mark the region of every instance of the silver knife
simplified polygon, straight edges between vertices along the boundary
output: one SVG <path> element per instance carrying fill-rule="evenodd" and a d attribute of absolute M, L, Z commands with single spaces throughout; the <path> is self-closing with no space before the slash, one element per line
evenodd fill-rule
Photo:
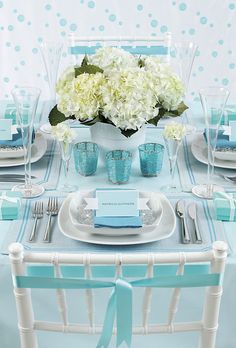
<path fill-rule="evenodd" d="M 185 215 L 185 201 L 183 200 L 179 200 L 176 204 L 176 212 L 179 217 L 181 221 L 181 226 L 182 242 L 185 244 L 189 244 L 191 241 L 186 222 Z"/>
<path fill-rule="evenodd" d="M 193 202 L 188 205 L 188 212 L 191 219 L 193 220 L 195 229 L 195 243 L 200 244 L 202 243 L 202 237 L 198 226 L 197 215 L 197 207 L 195 202 Z"/>

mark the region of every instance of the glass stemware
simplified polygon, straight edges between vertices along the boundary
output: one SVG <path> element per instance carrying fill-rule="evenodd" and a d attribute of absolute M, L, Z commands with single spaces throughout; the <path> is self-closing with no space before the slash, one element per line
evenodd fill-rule
<path fill-rule="evenodd" d="M 40 45 L 40 50 L 44 64 L 47 75 L 48 82 L 50 93 L 50 100 L 48 106 L 48 113 L 56 104 L 56 86 L 59 64 L 62 52 L 63 44 L 60 42 L 54 42 L 46 41 Z M 47 132 L 47 131 L 50 132 L 50 124 L 48 123 L 47 125 L 43 125 L 43 130 Z"/>
<path fill-rule="evenodd" d="M 196 54 L 198 46 L 194 43 L 189 41 L 185 41 L 181 42 L 178 42 L 174 44 L 174 55 L 176 60 L 177 68 L 178 75 L 179 75 L 184 85 L 185 93 L 185 102 L 188 106 L 187 97 L 188 99 L 188 94 L 189 82 L 191 74 L 192 68 Z M 188 125 L 186 125 L 187 131 L 187 133 L 191 133 L 196 128 L 189 124 L 188 113 L 186 110 L 184 114 L 185 115 Z"/>
<path fill-rule="evenodd" d="M 220 124 L 222 116 L 224 111 L 225 105 L 229 96 L 229 92 L 227 89 L 220 87 L 210 87 L 200 90 L 200 96 L 202 107 L 204 112 L 205 120 L 205 127 L 206 125 L 205 135 L 207 142 L 208 165 L 207 170 L 207 183 L 193 187 L 192 191 L 196 196 L 207 199 L 211 199 L 213 195 L 213 192 L 221 192 L 225 189 L 212 183 L 213 173 L 214 175 L 214 170 L 215 152 L 218 134 Z"/>
<path fill-rule="evenodd" d="M 163 187 L 162 186 L 162 191 L 169 192 L 177 192 L 181 190 L 176 186 L 174 182 L 174 178 L 177 160 L 177 157 L 180 146 L 182 142 L 182 139 L 180 140 L 171 139 L 164 137 L 165 144 L 168 156 L 170 167 L 170 172 L 171 180 L 170 184 Z"/>
<path fill-rule="evenodd" d="M 25 173 L 25 183 L 21 185 L 14 186 L 12 190 L 22 192 L 23 198 L 31 198 L 39 196 L 44 193 L 44 187 L 36 184 L 32 184 L 31 177 L 31 154 L 32 136 L 36 110 L 38 104 L 38 100 L 40 95 L 40 89 L 32 87 L 18 87 L 12 90 L 12 95 L 16 106 L 17 112 L 17 117 L 21 127 L 23 144 L 24 151 Z"/>
<path fill-rule="evenodd" d="M 63 163 L 65 177 L 64 179 L 64 183 L 63 185 L 59 187 L 59 190 L 66 192 L 72 192 L 77 190 L 77 186 L 75 185 L 70 185 L 68 181 L 68 177 L 69 167 L 71 157 L 73 148 L 73 142 L 62 141 L 58 141 L 59 145 Z"/>

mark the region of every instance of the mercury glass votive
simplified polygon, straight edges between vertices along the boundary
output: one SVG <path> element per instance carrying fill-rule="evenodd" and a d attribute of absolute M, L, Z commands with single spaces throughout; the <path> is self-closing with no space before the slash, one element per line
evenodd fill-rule
<path fill-rule="evenodd" d="M 143 144 L 138 147 L 139 150 L 140 168 L 143 176 L 151 177 L 156 176 L 161 172 L 163 162 L 164 146 L 160 144 L 156 143 L 145 143 L 147 144 Z"/>
<path fill-rule="evenodd" d="M 106 155 L 106 165 L 108 174 L 108 178 L 112 183 L 121 184 L 128 182 L 130 176 L 132 160 L 132 156 L 131 152 L 123 150 L 115 150 L 108 152 Z"/>
<path fill-rule="evenodd" d="M 97 144 L 96 143 L 88 142 L 81 142 L 74 145 L 74 156 L 75 168 L 77 172 L 84 176 L 88 176 L 93 174 L 96 172 L 97 168 L 99 149 Z"/>

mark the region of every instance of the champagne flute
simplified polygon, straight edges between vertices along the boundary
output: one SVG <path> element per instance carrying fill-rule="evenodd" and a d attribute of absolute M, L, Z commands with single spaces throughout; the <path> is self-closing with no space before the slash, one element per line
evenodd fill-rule
<path fill-rule="evenodd" d="M 229 96 L 229 91 L 222 87 L 209 87 L 200 90 L 200 96 L 202 107 L 204 112 L 206 129 L 205 132 L 207 143 L 208 164 L 207 169 L 207 183 L 193 187 L 192 191 L 196 196 L 207 199 L 211 199 L 213 195 L 213 192 L 221 192 L 225 189 L 212 183 L 213 173 L 214 175 L 214 170 L 215 152 L 219 128 L 226 103 Z"/>
<path fill-rule="evenodd" d="M 23 198 L 30 198 L 37 197 L 43 194 L 44 190 L 43 186 L 36 184 L 32 184 L 31 177 L 31 154 L 32 136 L 36 110 L 38 104 L 38 100 L 41 92 L 40 89 L 33 87 L 17 87 L 12 90 L 12 95 L 16 106 L 17 114 L 17 118 L 21 128 L 23 145 L 24 151 L 25 175 L 25 183 L 21 185 L 17 185 L 12 188 L 13 191 L 21 191 Z"/>

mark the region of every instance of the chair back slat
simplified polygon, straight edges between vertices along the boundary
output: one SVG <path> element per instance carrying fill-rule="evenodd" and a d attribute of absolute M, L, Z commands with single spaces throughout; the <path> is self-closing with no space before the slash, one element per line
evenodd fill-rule
<path fill-rule="evenodd" d="M 148 326 L 148 322 L 149 316 L 151 309 L 152 295 L 153 289 L 151 288 L 146 288 L 144 293 L 143 302 L 143 316 L 142 321 L 144 330 L 146 330 Z M 150 278 L 154 276 L 154 258 L 152 254 L 149 254 L 149 258 L 148 263 L 146 275 L 147 278 Z"/>
<path fill-rule="evenodd" d="M 91 329 L 94 329 L 94 324 L 95 326 L 94 319 L 94 300 L 93 291 L 90 289 L 86 289 L 85 292 L 86 296 L 87 308 L 88 318 Z M 85 271 L 85 278 L 87 279 L 91 279 L 91 270 L 90 259 L 90 255 L 88 254 L 86 254 L 84 263 Z"/>
<path fill-rule="evenodd" d="M 56 294 L 58 306 L 59 313 L 60 315 L 64 326 L 67 326 L 68 324 L 68 310 L 67 306 L 65 290 L 61 289 L 56 289 Z M 58 259 L 56 254 L 54 258 L 53 257 L 54 265 L 54 276 L 58 278 L 61 278 L 61 273 L 60 266 L 58 263 Z"/>

